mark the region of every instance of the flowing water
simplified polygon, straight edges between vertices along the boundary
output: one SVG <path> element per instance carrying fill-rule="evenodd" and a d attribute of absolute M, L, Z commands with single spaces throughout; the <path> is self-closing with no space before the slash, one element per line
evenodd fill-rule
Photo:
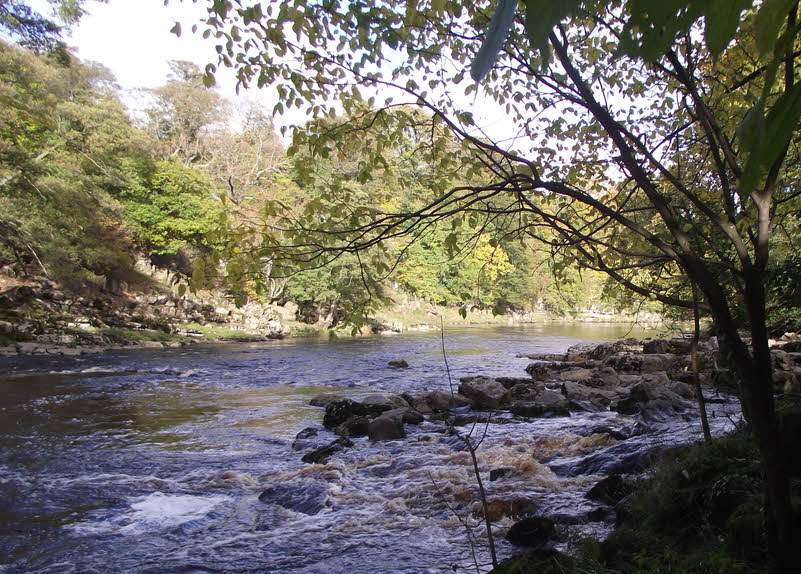
<path fill-rule="evenodd" d="M 438 332 L 333 341 L 296 340 L 139 352 L 118 352 L 79 358 L 0 358 L 0 572 L 113 572 L 370 573 L 475 572 L 477 562 L 484 572 L 489 561 L 469 452 L 439 421 L 408 426 L 405 440 L 374 443 L 363 437 L 324 464 L 304 464 L 293 444 L 296 434 L 307 426 L 319 429 L 318 435 L 297 446 L 309 448 L 337 438 L 321 426 L 323 409 L 307 405 L 310 397 L 332 389 L 356 398 L 378 391 L 416 393 L 449 387 Z M 586 520 L 587 513 L 598 506 L 582 496 L 604 474 L 615 471 L 653 447 L 695 441 L 701 430 L 692 415 L 663 429 L 618 443 L 607 434 L 592 434 L 593 427 L 632 428 L 636 418 L 609 412 L 532 420 L 505 417 L 473 431 L 485 438 L 477 452 L 488 497 L 502 507 L 554 517 L 571 526 L 566 536 L 603 535 L 611 525 Z M 562 352 L 575 342 L 612 339 L 629 334 L 624 326 L 546 326 L 448 330 L 446 337 L 447 358 L 455 385 L 463 375 L 525 376 L 523 354 Z M 506 515 L 493 524 L 501 558 L 514 550 L 501 536 L 514 520 Z M 712 422 L 717 433 L 731 425 L 723 410 L 736 411 L 732 403 L 718 406 Z M 515 469 L 511 475 L 489 483 L 488 470 L 503 467 Z M 388 360 L 406 358 L 410 369 L 388 369 Z M 258 496 L 267 489 L 274 495 L 262 503 Z"/>

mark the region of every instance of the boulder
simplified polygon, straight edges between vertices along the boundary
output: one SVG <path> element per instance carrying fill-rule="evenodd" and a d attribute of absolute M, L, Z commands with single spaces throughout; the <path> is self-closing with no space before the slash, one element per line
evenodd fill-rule
<path fill-rule="evenodd" d="M 555 377 L 555 373 L 549 368 L 551 363 L 537 362 L 528 365 L 525 370 L 534 380 L 543 381 L 551 380 Z"/>
<path fill-rule="evenodd" d="M 546 390 L 545 385 L 540 381 L 533 382 L 529 380 L 527 383 L 520 383 L 510 388 L 509 393 L 510 400 L 515 401 L 528 401 L 533 400 L 541 393 Z"/>
<path fill-rule="evenodd" d="M 515 415 L 532 418 L 537 417 L 560 416 L 569 416 L 569 403 L 566 397 L 560 393 L 548 390 L 542 390 L 533 400 L 518 402 L 514 404 L 510 407 L 510 411 Z"/>
<path fill-rule="evenodd" d="M 353 446 L 353 443 L 347 438 L 343 437 L 336 440 L 325 446 L 316 449 L 305 454 L 301 459 L 303 462 L 315 464 L 323 464 L 329 457 L 345 448 Z"/>
<path fill-rule="evenodd" d="M 586 382 L 592 378 L 594 372 L 589 369 L 577 367 L 579 368 L 573 368 L 563 371 L 558 375 L 558 379 L 563 381 Z"/>
<path fill-rule="evenodd" d="M 332 402 L 344 399 L 344 395 L 342 393 L 330 392 L 328 393 L 323 393 L 315 396 L 308 402 L 312 406 L 322 407 L 326 407 Z"/>
<path fill-rule="evenodd" d="M 627 396 L 628 392 L 622 388 L 608 389 L 595 388 L 572 382 L 564 382 L 561 387 L 562 394 L 568 399 L 570 408 L 577 410 L 583 410 L 593 412 L 598 412 L 608 410 L 613 403 Z"/>
<path fill-rule="evenodd" d="M 669 388 L 667 384 L 661 384 L 652 380 L 643 379 L 640 383 L 633 386 L 628 397 L 618 402 L 615 408 L 620 414 L 642 414 L 646 420 L 662 421 L 669 417 L 687 409 L 690 405 L 685 399 Z"/>
<path fill-rule="evenodd" d="M 265 504 L 275 504 L 294 511 L 309 515 L 315 515 L 325 508 L 327 497 L 327 486 L 313 480 L 302 480 L 272 486 L 263 491 L 258 500 Z"/>
<path fill-rule="evenodd" d="M 335 433 L 343 437 L 354 437 L 367 436 L 369 424 L 373 417 L 371 417 L 360 415 L 352 416 L 334 428 Z"/>
<path fill-rule="evenodd" d="M 531 516 L 523 519 L 514 524 L 507 533 L 506 538 L 510 543 L 516 546 L 540 547 L 545 545 L 555 532 L 555 526 L 552 520 L 545 517 L 537 516 Z"/>
<path fill-rule="evenodd" d="M 412 408 L 423 414 L 429 414 L 433 412 L 446 411 L 457 408 L 466 407 L 472 405 L 472 401 L 466 397 L 460 395 L 442 391 L 432 391 L 413 397 L 411 404 Z"/>
<path fill-rule="evenodd" d="M 388 367 L 393 368 L 404 368 L 404 369 L 409 367 L 408 362 L 404 359 L 398 359 L 394 360 L 390 360 L 388 363 Z"/>
<path fill-rule="evenodd" d="M 323 423 L 326 428 L 333 429 L 344 423 L 349 419 L 353 417 L 365 417 L 374 418 L 391 409 L 389 405 L 367 405 L 348 399 L 341 399 L 330 402 L 326 407 L 326 411 L 323 419 Z"/>
<path fill-rule="evenodd" d="M 585 495 L 587 499 L 601 502 L 610 506 L 614 506 L 634 491 L 636 486 L 634 482 L 618 474 L 614 474 L 604 478 L 589 490 Z"/>
<path fill-rule="evenodd" d="M 474 408 L 483 409 L 496 409 L 506 403 L 508 397 L 506 388 L 499 381 L 485 377 L 477 376 L 479 377 L 465 377 L 460 380 L 459 393 L 472 401 Z"/>
<path fill-rule="evenodd" d="M 395 440 L 405 438 L 406 434 L 405 432 L 403 419 L 404 409 L 396 409 L 385 413 L 369 422 L 367 429 L 369 438 L 374 441 Z"/>
<path fill-rule="evenodd" d="M 408 408 L 410 405 L 401 395 L 389 394 L 374 393 L 374 394 L 369 395 L 362 400 L 362 404 L 367 405 L 381 405 L 388 406 L 392 409 L 401 408 Z"/>

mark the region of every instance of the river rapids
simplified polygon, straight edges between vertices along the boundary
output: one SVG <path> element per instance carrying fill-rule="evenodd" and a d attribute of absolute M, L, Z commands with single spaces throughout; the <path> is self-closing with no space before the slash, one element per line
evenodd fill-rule
<path fill-rule="evenodd" d="M 490 561 L 471 458 L 460 438 L 447 435 L 445 424 L 436 420 L 407 426 L 407 439 L 375 443 L 362 437 L 323 464 L 303 464 L 301 447 L 327 444 L 337 437 L 321 426 L 323 409 L 308 405 L 310 397 L 332 390 L 357 399 L 376 392 L 450 391 L 438 332 L 409 335 L 328 341 L 296 340 L 118 353 L 72 358 L 23 357 L 0 359 L 0 572 L 71 573 L 409 573 L 488 572 Z M 500 559 L 516 551 L 502 536 L 519 514 L 536 513 L 558 521 L 564 550 L 588 536 L 599 538 L 611 531 L 611 519 L 591 523 L 586 516 L 600 505 L 583 497 L 597 481 L 656 448 L 696 441 L 702 432 L 697 417 L 687 415 L 662 428 L 619 442 L 598 428 L 632 429 L 637 417 L 605 413 L 573 413 L 571 417 L 527 419 L 505 415 L 472 429 L 474 438 L 483 440 L 477 454 L 488 497 L 499 510 L 491 526 Z M 626 334 L 626 328 L 537 326 L 447 331 L 445 342 L 452 380 L 469 375 L 525 377 L 522 354 L 563 352 L 577 342 L 609 340 Z M 715 403 L 711 420 L 715 434 L 727 431 L 738 417 L 735 402 Z M 296 433 L 311 426 L 319 432 L 304 443 L 296 444 Z M 500 468 L 511 469 L 501 480 L 489 481 L 489 471 Z M 387 362 L 406 358 L 409 369 L 388 369 Z"/>

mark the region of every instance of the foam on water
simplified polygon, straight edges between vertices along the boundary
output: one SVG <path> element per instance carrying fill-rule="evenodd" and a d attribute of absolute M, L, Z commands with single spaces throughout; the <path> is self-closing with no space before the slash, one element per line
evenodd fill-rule
<path fill-rule="evenodd" d="M 135 535 L 169 529 L 191 521 L 203 519 L 217 506 L 231 499 L 226 496 L 220 495 L 202 496 L 182 494 L 168 494 L 156 492 L 149 495 L 134 499 L 127 510 L 100 522 L 82 522 L 72 525 L 72 529 L 79 534 L 89 535 L 106 534 Z"/>

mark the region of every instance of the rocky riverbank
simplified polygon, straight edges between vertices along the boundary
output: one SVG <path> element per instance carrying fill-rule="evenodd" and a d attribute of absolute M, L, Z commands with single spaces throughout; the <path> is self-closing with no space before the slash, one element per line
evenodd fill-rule
<path fill-rule="evenodd" d="M 0 355 L 33 354 L 74 355 L 93 353 L 109 349 L 174 347 L 201 342 L 265 340 L 285 336 L 289 332 L 282 322 L 282 316 L 291 317 L 294 310 L 252 303 L 238 308 L 229 301 L 212 297 L 178 296 L 168 290 L 147 294 L 103 291 L 94 295 L 70 296 L 49 280 L 39 279 L 6 284 L 0 292 Z"/>
<path fill-rule="evenodd" d="M 453 392 L 433 391 L 417 394 L 371 394 L 358 401 L 333 392 L 312 398 L 311 404 L 324 410 L 322 428 L 312 426 L 299 433 L 291 448 L 309 465 L 325 465 L 344 453 L 362 436 L 373 442 L 407 440 L 409 426 L 427 425 L 425 438 L 413 433 L 414 440 L 438 441 L 458 451 L 480 450 L 481 429 L 488 425 L 512 424 L 537 418 L 566 418 L 582 413 L 618 413 L 613 423 L 586 429 L 586 437 L 571 448 L 573 453 L 557 453 L 545 442 L 540 451 L 518 457 L 514 466 L 481 466 L 478 477 L 488 484 L 506 481 L 512 489 L 533 465 L 543 464 L 553 476 L 582 481 L 595 476 L 583 495 L 590 507 L 579 514 L 546 514 L 530 501 L 515 496 L 514 490 L 491 488 L 487 497 L 479 497 L 474 488 L 465 498 L 474 515 L 496 523 L 494 537 L 503 536 L 507 542 L 530 552 L 523 562 L 509 563 L 497 571 L 516 571 L 514 564 L 537 564 L 563 568 L 573 561 L 561 552 L 569 550 L 565 532 L 578 524 L 607 523 L 610 529 L 621 524 L 630 524 L 632 493 L 642 488 L 652 464 L 665 452 L 672 451 L 685 442 L 671 437 L 670 428 L 700 425 L 690 362 L 690 343 L 685 340 L 628 341 L 571 347 L 565 354 L 527 356 L 533 361 L 526 369 L 529 377 L 487 377 L 479 375 L 462 378 Z M 738 417 L 729 371 L 720 367 L 716 339 L 704 340 L 699 349 L 700 377 L 710 417 L 727 417 L 730 421 L 729 430 L 735 427 Z M 801 355 L 793 342 L 774 346 L 776 392 L 798 394 L 801 377 Z M 734 491 L 742 485 L 717 484 L 721 498 L 717 512 L 730 515 L 739 507 Z M 264 492 L 262 503 L 294 506 L 307 502 L 295 500 L 291 489 L 283 493 Z M 321 440 L 326 430 L 340 436 L 334 441 Z M 404 368 L 400 360 L 391 367 Z"/>

